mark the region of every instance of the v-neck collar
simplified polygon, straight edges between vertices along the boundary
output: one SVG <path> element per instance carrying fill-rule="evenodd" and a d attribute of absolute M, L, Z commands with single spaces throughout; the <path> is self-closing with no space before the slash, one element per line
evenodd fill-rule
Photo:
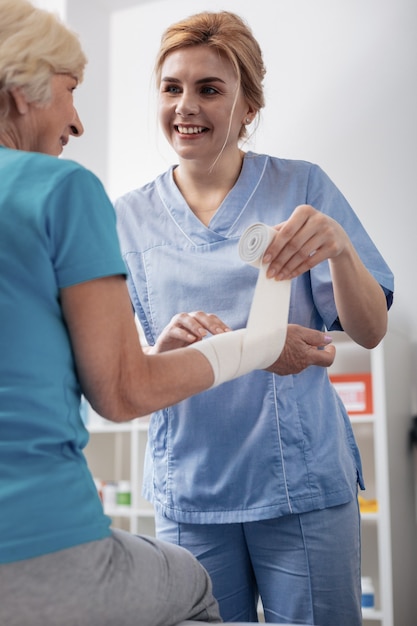
<path fill-rule="evenodd" d="M 267 159 L 267 155 L 259 155 L 249 151 L 244 157 L 241 172 L 235 184 L 226 196 L 211 219 L 209 225 L 205 226 L 196 216 L 190 208 L 175 182 L 173 173 L 176 166 L 172 167 L 157 179 L 156 184 L 161 200 L 170 216 L 189 239 L 196 244 L 216 241 L 220 241 L 231 236 L 236 236 L 234 229 L 240 217 L 244 212 L 262 177 Z"/>

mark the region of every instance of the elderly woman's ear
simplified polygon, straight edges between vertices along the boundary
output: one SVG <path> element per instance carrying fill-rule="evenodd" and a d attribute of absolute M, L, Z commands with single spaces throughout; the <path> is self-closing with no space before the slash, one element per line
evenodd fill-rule
<path fill-rule="evenodd" d="M 17 112 L 22 115 L 26 114 L 29 110 L 29 104 L 24 93 L 22 88 L 18 87 L 13 87 L 10 91 L 11 96 L 16 108 Z"/>

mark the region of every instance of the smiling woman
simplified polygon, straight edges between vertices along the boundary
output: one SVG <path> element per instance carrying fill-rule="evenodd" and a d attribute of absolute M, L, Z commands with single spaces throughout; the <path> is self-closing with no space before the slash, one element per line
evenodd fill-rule
<path fill-rule="evenodd" d="M 157 536 L 188 548 L 209 571 L 224 621 L 256 620 L 257 599 L 260 594 L 266 619 L 344 626 L 360 626 L 360 528 L 356 488 L 363 486 L 360 458 L 346 411 L 339 403 L 319 356 L 332 359 L 324 332 L 344 328 L 357 343 L 371 348 L 384 337 L 393 286 L 391 272 L 341 192 L 317 164 L 243 151 L 248 125 L 256 121 L 264 105 L 263 80 L 265 73 L 261 49 L 244 19 L 229 11 L 204 11 L 168 26 L 162 35 L 155 66 L 159 124 L 178 161 L 152 181 L 116 200 L 118 226 L 132 302 L 153 353 L 165 353 L 181 346 L 198 346 L 204 354 L 212 354 L 215 346 L 227 356 L 230 329 L 249 329 L 254 318 L 260 336 L 271 319 L 278 324 L 288 295 L 290 302 L 286 342 L 281 357 L 272 366 L 226 383 L 151 416 L 143 493 L 154 504 Z M 255 299 L 257 315 L 252 318 L 254 296 L 258 291 L 257 272 L 239 259 L 238 244 L 247 229 L 257 222 L 268 226 L 271 237 L 262 260 L 262 284 L 272 289 L 265 298 Z M 309 332 L 323 332 L 322 350 L 286 349 L 295 336 L 306 338 Z M 270 349 L 278 347 L 279 337 L 275 333 Z M 303 354 L 313 357 L 307 368 Z M 257 355 L 260 343 L 250 351 Z"/>

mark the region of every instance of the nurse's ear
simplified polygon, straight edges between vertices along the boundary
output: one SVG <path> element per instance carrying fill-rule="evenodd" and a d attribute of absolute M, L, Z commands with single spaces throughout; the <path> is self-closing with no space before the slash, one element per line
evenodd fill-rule
<path fill-rule="evenodd" d="M 248 105 L 248 107 L 244 117 L 242 121 L 242 125 L 248 125 L 252 123 L 256 116 L 258 111 L 252 107 Z"/>

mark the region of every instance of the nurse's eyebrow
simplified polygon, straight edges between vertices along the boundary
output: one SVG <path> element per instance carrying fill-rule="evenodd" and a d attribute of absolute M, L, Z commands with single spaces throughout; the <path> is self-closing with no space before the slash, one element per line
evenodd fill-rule
<path fill-rule="evenodd" d="M 197 84 L 203 84 L 208 83 L 219 82 L 225 84 L 225 82 L 223 79 L 214 76 L 212 77 L 208 76 L 210 77 L 205 77 L 198 80 L 194 82 Z M 182 82 L 178 79 L 173 77 L 166 76 L 161 78 L 161 82 L 181 83 Z"/>
<path fill-rule="evenodd" d="M 210 76 L 197 80 L 196 83 L 198 84 L 210 82 L 220 82 L 224 84 L 225 84 L 225 81 L 220 78 L 215 76 L 211 77 Z"/>

